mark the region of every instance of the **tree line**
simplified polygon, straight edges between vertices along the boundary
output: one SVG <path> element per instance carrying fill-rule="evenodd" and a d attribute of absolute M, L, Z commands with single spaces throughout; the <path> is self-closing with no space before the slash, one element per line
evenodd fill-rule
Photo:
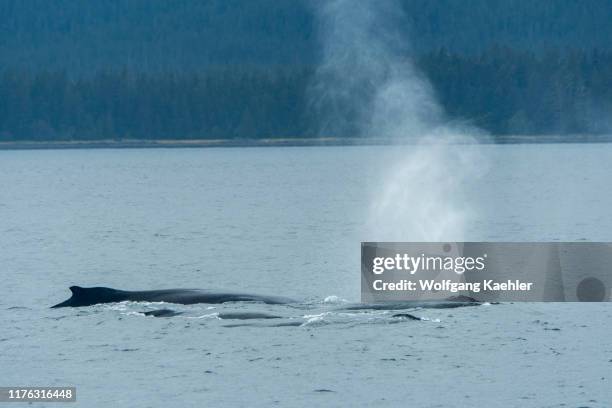
<path fill-rule="evenodd" d="M 143 71 L 198 69 L 208 65 L 251 64 L 267 66 L 281 64 L 315 64 L 320 46 L 316 20 L 317 8 L 326 3 L 319 0 L 108 0 L 101 1 L 46 0 L 1 0 L 0 5 L 0 66 L 9 66 L 21 69 L 65 69 L 70 75 L 85 75 L 103 69 L 126 67 Z M 454 52 L 480 53 L 499 43 L 521 50 L 540 51 L 549 47 L 594 48 L 612 50 L 612 0 L 396 0 L 404 16 L 396 28 L 402 42 L 411 46 L 416 53 L 429 52 L 443 46 Z"/>
<path fill-rule="evenodd" d="M 314 66 L 288 65 L 266 66 L 228 65 L 186 71 L 146 72 L 130 68 L 116 69 L 101 69 L 89 75 L 76 77 L 62 70 L 27 71 L 6 69 L 0 72 L 0 141 L 21 141 L 128 139 L 205 139 L 295 137 L 305 138 L 321 136 L 316 112 L 312 111 L 308 96 L 308 90 L 316 70 Z M 479 54 L 464 54 L 441 49 L 420 55 L 415 61 L 432 82 L 438 99 L 452 119 L 468 121 L 494 134 L 553 134 L 608 133 L 612 131 L 612 51 L 552 50 L 537 53 L 505 47 L 494 47 Z M 333 134 L 324 136 L 348 137 L 353 135 Z"/>

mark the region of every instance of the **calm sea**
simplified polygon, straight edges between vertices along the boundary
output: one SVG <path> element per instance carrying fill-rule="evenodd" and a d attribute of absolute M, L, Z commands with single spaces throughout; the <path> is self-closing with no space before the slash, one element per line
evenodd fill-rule
<path fill-rule="evenodd" d="M 347 313 L 337 310 L 345 302 L 358 302 L 360 241 L 380 239 L 372 215 L 391 165 L 410 159 L 410 147 L 342 147 L 0 151 L 0 386 L 77 386 L 77 407 L 316 406 L 363 406 L 612 407 L 612 310 L 609 304 L 504 304 L 461 309 L 417 311 L 426 321 L 398 321 L 384 311 Z M 405 181 L 413 188 L 401 194 L 400 211 L 410 215 L 417 206 L 435 205 L 440 216 L 461 206 L 462 236 L 465 240 L 516 241 L 612 241 L 612 144 L 474 145 L 483 163 L 469 163 L 480 171 L 453 177 L 466 163 L 444 164 L 456 195 L 428 194 L 438 187 L 416 184 L 408 172 Z M 50 310 L 49 306 L 69 298 L 70 285 L 141 289 L 186 287 L 212 288 L 288 296 L 302 300 L 301 306 L 271 306 L 244 304 L 182 306 L 127 303 Z M 267 322 L 219 320 L 218 312 L 243 310 L 273 312 L 300 326 L 274 327 Z M 185 312 L 174 318 L 145 317 L 141 312 L 166 307 Z M 401 236 L 414 239 L 414 227 L 420 220 L 396 223 Z M 435 171 L 437 162 L 418 171 Z"/>

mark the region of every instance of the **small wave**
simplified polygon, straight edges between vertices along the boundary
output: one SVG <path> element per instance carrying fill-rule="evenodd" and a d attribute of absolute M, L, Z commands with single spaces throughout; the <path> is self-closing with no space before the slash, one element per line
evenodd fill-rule
<path fill-rule="evenodd" d="M 22 306 L 12 306 L 14 307 L 10 307 L 5 310 L 30 310 L 30 308 Z"/>
<path fill-rule="evenodd" d="M 324 312 L 319 314 L 313 315 L 305 315 L 303 318 L 307 320 L 300 326 L 311 326 L 309 327 L 316 326 L 314 327 L 319 326 L 330 324 L 325 319 L 330 313 L 331 312 Z"/>
<path fill-rule="evenodd" d="M 335 295 L 331 295 L 326 297 L 325 297 L 322 303 L 329 304 L 344 304 L 349 302 L 347 300 Z"/>
<path fill-rule="evenodd" d="M 332 312 L 322 312 L 322 313 L 310 315 L 304 315 L 303 318 L 308 320 L 312 319 L 316 319 L 323 318 L 327 315 L 328 315 Z"/>
<path fill-rule="evenodd" d="M 218 312 L 214 312 L 214 313 L 200 315 L 198 316 L 185 316 L 185 318 L 192 319 L 210 319 L 221 320 L 221 319 Z"/>

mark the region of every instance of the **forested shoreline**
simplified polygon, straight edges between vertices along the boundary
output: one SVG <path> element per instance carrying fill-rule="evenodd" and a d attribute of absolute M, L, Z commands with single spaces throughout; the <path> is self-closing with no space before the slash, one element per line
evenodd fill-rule
<path fill-rule="evenodd" d="M 75 78 L 60 70 L 30 72 L 5 69 L 0 76 L 0 141 L 100 140 L 105 139 L 192 139 L 354 137 L 354 134 L 320 134 L 316 114 L 309 103 L 308 90 L 316 70 L 315 66 L 229 66 L 208 68 L 200 71 L 178 71 L 163 73 L 147 73 L 126 69 L 110 69 Z M 419 56 L 415 62 L 426 73 L 450 119 L 471 123 L 495 135 L 520 134 L 596 134 L 612 132 L 612 51 L 552 50 L 539 54 L 502 47 L 495 47 L 476 55 L 452 53 L 442 49 Z"/>
<path fill-rule="evenodd" d="M 147 140 L 302 138 L 359 136 L 350 107 L 330 109 L 312 102 L 309 86 L 323 57 L 321 32 L 315 17 L 324 2 L 315 0 L 107 0 L 99 2 L 76 2 L 72 0 L 5 0 L 0 2 L 0 141 Z M 527 134 L 533 135 L 612 134 L 612 0 L 435 0 L 396 0 L 394 14 L 400 17 L 389 30 L 402 42 L 402 57 L 410 57 L 431 82 L 448 120 L 471 123 L 494 135 Z M 326 113 L 332 112 L 344 126 L 321 126 Z"/>

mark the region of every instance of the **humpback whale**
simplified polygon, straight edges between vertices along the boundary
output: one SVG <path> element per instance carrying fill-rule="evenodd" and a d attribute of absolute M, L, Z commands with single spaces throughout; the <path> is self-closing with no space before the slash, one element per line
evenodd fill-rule
<path fill-rule="evenodd" d="M 106 287 L 97 287 L 85 288 L 78 286 L 70 286 L 72 296 L 67 300 L 51 307 L 53 308 L 68 307 L 79 307 L 105 303 L 109 303 L 125 301 L 163 302 L 190 305 L 199 303 L 216 304 L 231 302 L 259 302 L 269 304 L 295 304 L 299 302 L 285 297 L 226 292 L 218 292 L 200 289 L 173 289 L 138 291 L 127 291 L 114 289 Z M 353 311 L 362 310 L 397 310 L 419 308 L 430 308 L 441 309 L 480 305 L 481 303 L 476 299 L 464 296 L 458 296 L 440 300 L 409 301 L 372 304 L 361 303 L 345 305 L 337 309 Z M 234 318 L 243 319 L 277 318 L 280 316 L 265 316 L 255 313 L 243 313 L 239 316 L 227 313 L 220 318 L 230 319 Z M 177 315 L 182 313 L 164 309 L 159 311 L 146 312 L 145 316 L 168 317 Z"/>
<path fill-rule="evenodd" d="M 126 291 L 103 287 L 97 287 L 85 288 L 77 286 L 71 286 L 70 289 L 72 296 L 67 300 L 51 307 L 53 308 L 66 307 L 76 307 L 87 306 L 104 303 L 109 303 L 127 301 L 164 302 L 182 304 L 190 304 L 205 303 L 214 304 L 243 301 L 250 302 L 260 302 L 268 304 L 279 304 L 296 303 L 292 299 L 281 297 L 239 293 L 223 292 L 216 292 L 208 290 L 196 289 L 174 289 L 139 291 Z"/>

